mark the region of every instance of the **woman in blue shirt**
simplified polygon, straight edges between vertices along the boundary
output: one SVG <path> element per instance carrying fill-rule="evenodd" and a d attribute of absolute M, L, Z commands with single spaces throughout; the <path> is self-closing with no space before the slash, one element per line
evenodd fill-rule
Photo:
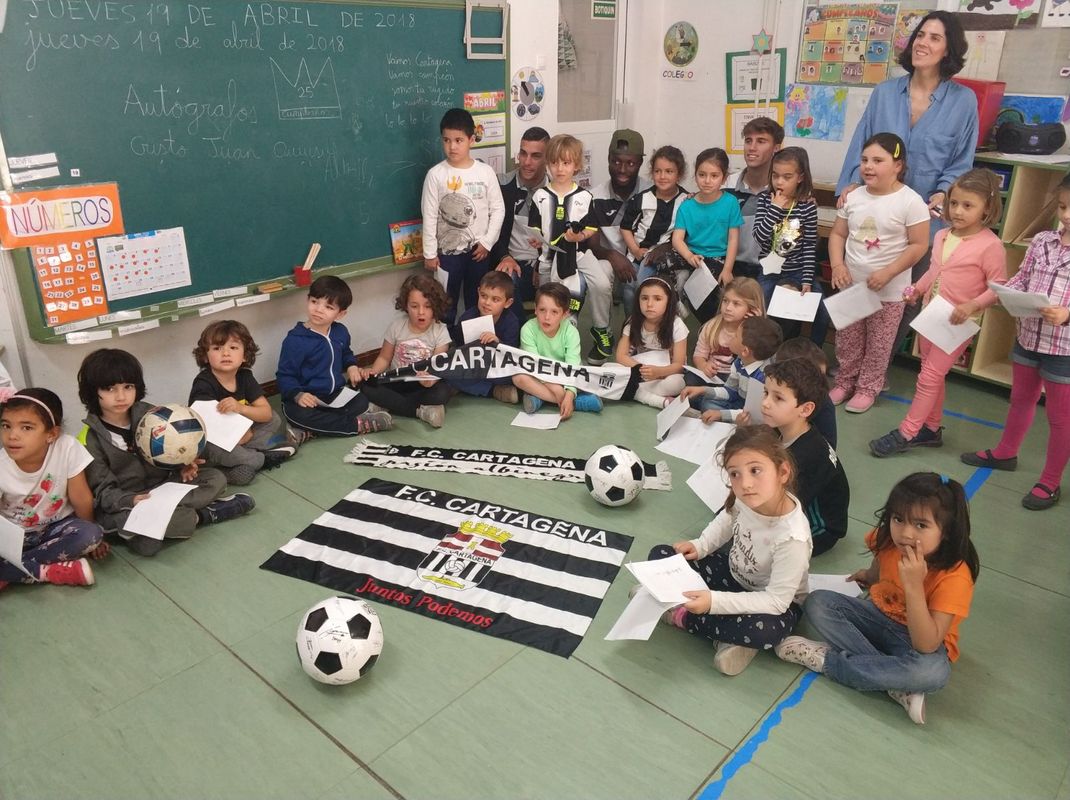
<path fill-rule="evenodd" d="M 968 46 L 960 23 L 953 14 L 941 10 L 927 14 L 911 36 L 898 61 L 908 75 L 888 80 L 875 87 L 852 138 L 837 185 L 841 205 L 846 195 L 860 184 L 859 170 L 862 145 L 870 136 L 882 132 L 895 133 L 906 143 L 908 168 L 905 183 L 925 199 L 935 221 L 945 200 L 948 188 L 957 177 L 971 169 L 978 137 L 977 99 L 971 90 L 950 80 L 963 68 Z"/>

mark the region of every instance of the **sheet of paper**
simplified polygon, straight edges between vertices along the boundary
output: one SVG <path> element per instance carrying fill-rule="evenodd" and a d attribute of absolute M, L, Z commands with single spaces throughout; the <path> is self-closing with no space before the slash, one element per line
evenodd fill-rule
<path fill-rule="evenodd" d="M 0 557 L 17 568 L 25 574 L 29 575 L 21 563 L 25 537 L 25 530 L 20 526 L 0 516 Z"/>
<path fill-rule="evenodd" d="M 653 350 L 640 353 L 633 356 L 633 359 L 640 364 L 651 366 L 668 366 L 670 363 L 670 353 L 666 350 Z"/>
<path fill-rule="evenodd" d="M 819 589 L 833 591 L 853 597 L 861 596 L 862 591 L 857 583 L 846 581 L 848 575 L 816 574 L 810 573 L 808 577 L 808 590 L 812 592 Z"/>
<path fill-rule="evenodd" d="M 660 451 L 698 465 L 704 464 L 719 447 L 721 442 L 734 432 L 735 426 L 729 423 L 717 422 L 707 424 L 696 418 L 683 417 L 672 427 L 666 437 L 655 448 Z"/>
<path fill-rule="evenodd" d="M 834 326 L 839 330 L 872 314 L 881 309 L 881 302 L 877 293 L 869 289 L 866 284 L 862 282 L 853 284 L 847 288 L 825 298 L 825 307 L 828 312 Z"/>
<path fill-rule="evenodd" d="M 626 563 L 626 567 L 657 601 L 676 605 L 686 601 L 683 592 L 709 590 L 699 574 L 680 553 L 668 558 L 647 561 Z"/>
<path fill-rule="evenodd" d="M 1052 302 L 1048 297 L 1040 293 L 1031 293 L 1009 288 L 989 281 L 988 286 L 995 292 L 1003 308 L 1012 316 L 1021 318 L 1032 317 L 1040 317 L 1039 308 L 1051 306 Z"/>
<path fill-rule="evenodd" d="M 820 305 L 822 294 L 814 292 L 801 293 L 784 286 L 777 286 L 774 290 L 767 313 L 771 317 L 808 322 L 812 322 L 815 318 Z"/>
<path fill-rule="evenodd" d="M 682 397 L 677 397 L 674 401 L 664 408 L 657 414 L 656 423 L 656 436 L 659 441 L 664 438 L 673 425 L 677 422 L 690 407 L 688 400 Z"/>
<path fill-rule="evenodd" d="M 196 484 L 187 483 L 166 482 L 151 491 L 148 498 L 136 504 L 131 511 L 124 526 L 124 530 L 159 540 L 164 538 L 166 528 L 178 504 L 186 494 L 196 488 Z"/>
<path fill-rule="evenodd" d="M 950 354 L 963 343 L 979 332 L 980 326 L 970 319 L 958 325 L 950 323 L 950 317 L 954 309 L 950 302 L 937 294 L 909 325 L 912 328 L 946 353 Z"/>
<path fill-rule="evenodd" d="M 519 412 L 510 424 L 513 426 L 537 430 L 552 430 L 558 428 L 561 421 L 561 417 L 559 413 L 528 414 L 524 412 Z"/>
<path fill-rule="evenodd" d="M 722 385 L 723 381 L 715 375 L 711 376 L 706 375 L 703 371 L 690 365 L 685 365 L 683 369 L 697 377 L 707 385 Z"/>
<path fill-rule="evenodd" d="M 448 291 L 448 283 L 449 273 L 441 267 L 432 271 L 435 278 L 443 288 L 443 289 Z"/>
<path fill-rule="evenodd" d="M 343 407 L 355 397 L 357 396 L 358 391 L 347 385 L 342 387 L 338 394 L 329 404 L 319 400 L 319 405 L 325 407 L 338 409 Z"/>
<path fill-rule="evenodd" d="M 720 451 L 714 454 L 690 476 L 686 482 L 688 486 L 695 494 L 701 500 L 715 513 L 721 510 L 730 492 L 727 476 L 718 462 Z"/>
<path fill-rule="evenodd" d="M 221 413 L 217 410 L 218 402 L 202 400 L 193 402 L 190 407 L 199 414 L 205 422 L 208 441 L 226 451 L 231 452 L 254 422 L 238 413 Z"/>
<path fill-rule="evenodd" d="M 675 603 L 662 603 L 656 600 L 645 587 L 640 586 L 638 592 L 631 599 L 614 625 L 606 635 L 604 640 L 648 640 L 664 612 L 675 605 Z"/>
<path fill-rule="evenodd" d="M 693 270 L 684 285 L 684 292 L 693 308 L 698 308 L 709 295 L 717 289 L 718 283 L 706 264 Z"/>
<path fill-rule="evenodd" d="M 468 320 L 463 320 L 461 324 L 462 328 L 463 339 L 466 344 L 478 341 L 484 333 L 489 333 L 494 334 L 494 323 L 492 315 L 484 315 Z"/>
<path fill-rule="evenodd" d="M 751 420 L 751 424 L 762 424 L 762 413 L 761 408 L 764 397 L 764 383 L 752 377 L 748 378 L 747 394 L 745 400 L 744 410 L 750 414 Z"/>

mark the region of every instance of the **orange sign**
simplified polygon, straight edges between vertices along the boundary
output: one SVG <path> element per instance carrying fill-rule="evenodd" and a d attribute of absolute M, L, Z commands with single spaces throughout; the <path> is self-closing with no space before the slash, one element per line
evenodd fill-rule
<path fill-rule="evenodd" d="M 15 192 L 0 192 L 0 244 L 6 249 L 21 247 L 57 245 L 79 237 L 84 239 L 124 233 L 117 183 L 97 184 Z"/>
<path fill-rule="evenodd" d="M 30 252 L 47 324 L 52 327 L 108 313 L 104 283 L 95 241 L 93 237 L 75 234 L 54 245 L 35 245 Z"/>

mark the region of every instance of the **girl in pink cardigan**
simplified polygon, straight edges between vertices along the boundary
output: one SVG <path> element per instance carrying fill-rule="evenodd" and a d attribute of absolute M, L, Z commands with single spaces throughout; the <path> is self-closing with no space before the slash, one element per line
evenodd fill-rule
<path fill-rule="evenodd" d="M 986 285 L 990 282 L 1006 283 L 1005 251 L 999 237 L 988 228 L 1000 219 L 1002 211 L 998 176 L 986 169 L 974 169 L 960 176 L 952 185 L 941 216 L 951 226 L 937 232 L 933 244 L 930 268 L 916 284 L 903 290 L 904 299 L 912 304 L 924 297 L 926 303 L 938 294 L 954 306 L 950 321 L 957 325 L 971 318 L 978 319 L 985 308 L 995 303 L 997 295 Z M 919 446 L 938 447 L 943 445 L 941 424 L 946 375 L 972 341 L 968 339 L 949 355 L 919 334 L 919 347 L 922 364 L 910 410 L 899 427 L 869 443 L 871 452 L 878 457 L 891 456 Z"/>

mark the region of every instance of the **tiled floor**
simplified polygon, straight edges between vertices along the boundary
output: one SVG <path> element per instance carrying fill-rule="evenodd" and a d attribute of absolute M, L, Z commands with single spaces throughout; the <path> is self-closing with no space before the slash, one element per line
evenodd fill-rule
<path fill-rule="evenodd" d="M 370 676 L 347 687 L 320 686 L 303 675 L 294 655 L 293 638 L 302 612 L 330 591 L 258 569 L 261 562 L 320 512 L 373 474 L 604 526 L 636 537 L 630 556 L 642 559 L 651 545 L 694 534 L 709 516 L 684 483 L 692 467 L 673 459 L 674 491 L 648 492 L 626 509 L 602 509 L 577 485 L 479 477 L 369 470 L 341 463 L 352 441 L 314 441 L 284 468 L 261 475 L 251 488 L 258 508 L 246 518 L 205 530 L 149 560 L 121 549 L 97 568 L 97 587 L 15 587 L 0 596 L 0 797 L 193 798 L 686 798 L 702 794 L 777 705 L 799 685 L 802 669 L 763 655 L 735 679 L 714 672 L 710 644 L 661 628 L 649 642 L 606 642 L 602 638 L 627 600 L 628 576 L 619 576 L 580 649 L 568 660 L 382 606 L 385 652 Z M 1070 500 L 1044 514 L 1021 510 L 1019 498 L 1038 476 L 1047 429 L 1041 412 L 1015 473 L 993 473 L 972 502 L 974 529 L 983 568 L 950 685 L 929 699 L 929 724 L 919 729 L 886 697 L 855 693 L 819 677 L 723 788 L 723 798 L 956 797 L 1070 798 L 1070 625 Z M 893 481 L 909 471 L 932 468 L 964 481 L 974 472 L 956 458 L 961 450 L 994 445 L 999 431 L 970 421 L 947 419 L 946 447 L 883 461 L 868 456 L 866 441 L 896 425 L 906 407 L 886 399 L 864 417 L 840 416 L 840 453 L 853 485 L 851 536 L 811 565 L 816 572 L 845 572 L 867 562 L 861 539 Z M 382 440 L 582 456 L 606 442 L 628 443 L 647 460 L 656 460 L 651 409 L 619 405 L 567 422 L 556 432 L 538 433 L 507 427 L 515 408 L 461 397 L 449 406 L 446 427 L 436 432 L 408 419 Z M 948 390 L 948 407 L 964 414 L 1002 424 L 1007 395 L 955 379 Z M 892 370 L 892 394 L 909 396 L 914 378 L 907 367 Z"/>

